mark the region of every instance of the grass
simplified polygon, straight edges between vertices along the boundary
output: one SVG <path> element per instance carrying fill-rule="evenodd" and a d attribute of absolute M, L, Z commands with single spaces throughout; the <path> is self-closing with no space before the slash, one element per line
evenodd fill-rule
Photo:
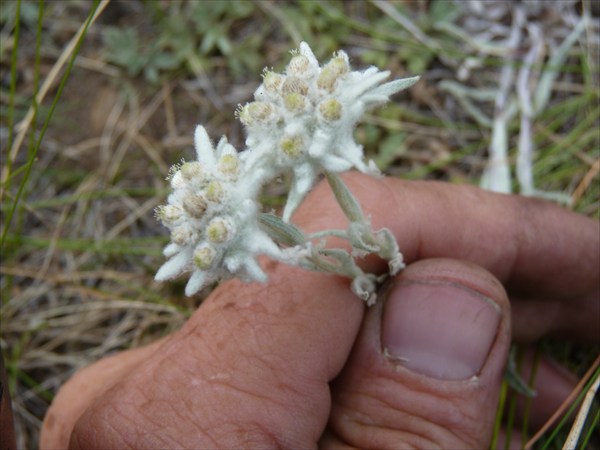
<path fill-rule="evenodd" d="M 500 70 L 509 63 L 519 70 L 519 61 L 511 62 L 499 40 L 482 43 L 475 32 L 463 33 L 469 14 L 459 4 L 445 1 L 394 2 L 264 2 L 260 1 L 86 2 L 9 0 L 0 10 L 2 67 L 0 212 L 1 218 L 1 347 L 9 372 L 16 419 L 19 448 L 36 448 L 40 423 L 54 393 L 74 371 L 111 352 L 136 346 L 178 328 L 200 301 L 183 297 L 181 282 L 158 286 L 151 280 L 162 259 L 165 232 L 155 221 L 151 210 L 162 202 L 167 192 L 164 180 L 170 165 L 190 156 L 194 125 L 202 122 L 214 136 L 227 134 L 234 145 L 241 147 L 244 132 L 232 115 L 236 105 L 250 99 L 263 66 L 282 67 L 286 52 L 304 38 L 324 60 L 337 48 L 347 49 L 355 66 L 374 64 L 390 69 L 396 77 L 423 73 L 422 81 L 393 104 L 368 116 L 356 132 L 371 157 L 390 175 L 411 179 L 438 179 L 478 185 L 492 137 L 484 117 L 494 120 L 494 97 L 464 99 L 443 88 L 443 81 L 454 81 L 469 89 L 497 91 Z M 534 120 L 535 163 L 533 169 L 536 187 L 571 195 L 573 209 L 595 219 L 600 218 L 599 148 L 598 25 L 590 26 L 568 52 L 552 86 L 548 105 Z M 598 349 L 570 346 L 558 356 L 582 377 Z M 542 23 L 548 48 L 563 38 L 571 29 L 550 11 Z M 555 427 L 536 444 L 541 448 L 560 448 L 570 427 L 565 424 Z M 517 116 L 508 125 L 508 147 L 511 164 L 515 163 L 519 125 Z M 268 187 L 264 196 L 273 206 L 281 203 L 282 188 L 276 185 Z M 582 435 L 590 448 L 600 442 L 589 424 Z M 534 23 L 542 16 L 531 13 L 527 18 Z M 584 0 L 581 7 L 587 11 L 592 3 Z M 104 8 L 91 25 L 93 13 Z M 589 417 L 597 421 L 598 407 Z"/>

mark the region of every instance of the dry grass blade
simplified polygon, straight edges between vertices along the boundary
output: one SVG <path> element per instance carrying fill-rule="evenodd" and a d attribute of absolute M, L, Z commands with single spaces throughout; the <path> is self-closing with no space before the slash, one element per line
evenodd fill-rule
<path fill-rule="evenodd" d="M 594 384 L 589 389 L 585 396 L 584 400 L 570 432 L 563 447 L 563 450 L 574 450 L 576 447 L 582 430 L 587 418 L 594 398 L 600 385 L 600 375 L 597 375 Z"/>
<path fill-rule="evenodd" d="M 38 105 L 42 103 L 46 95 L 57 79 L 62 69 L 75 49 L 80 39 L 86 28 L 86 23 L 83 23 L 77 32 L 72 38 L 69 43 L 64 49 L 52 68 L 41 87 L 35 99 L 35 101 Z M 28 131 L 34 116 L 34 107 L 32 104 L 25 117 L 18 126 L 19 132 L 10 150 L 8 157 L 13 162 L 16 158 L 22 143 Z M 4 197 L 4 187 L 9 176 L 8 167 L 4 166 L 0 178 L 0 202 Z M 88 26 L 91 26 L 102 13 L 111 0 L 102 0 L 90 21 Z"/>
<path fill-rule="evenodd" d="M 573 205 L 574 204 L 581 199 L 585 192 L 591 184 L 594 179 L 600 172 L 600 158 L 592 164 L 592 166 L 582 179 L 573 192 L 571 201 Z"/>
<path fill-rule="evenodd" d="M 581 392 L 583 388 L 595 372 L 600 365 L 600 356 L 599 356 L 578 383 L 571 393 L 549 419 L 546 423 L 526 444 L 524 448 L 527 450 L 531 449 L 544 433 L 549 430 L 569 407 L 574 400 Z"/>

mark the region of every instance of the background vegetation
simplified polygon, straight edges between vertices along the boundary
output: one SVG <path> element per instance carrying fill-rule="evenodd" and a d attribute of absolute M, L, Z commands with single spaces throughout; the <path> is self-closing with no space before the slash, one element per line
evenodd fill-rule
<path fill-rule="evenodd" d="M 600 32 L 597 1 L 520 2 L 427 0 L 403 1 L 285 1 L 167 0 L 59 1 L 9 0 L 0 5 L 1 107 L 1 178 L 0 189 L 1 245 L 0 285 L 1 303 L 1 348 L 8 368 L 15 413 L 19 448 L 36 448 L 40 423 L 55 392 L 74 371 L 108 354 L 145 343 L 179 327 L 201 300 L 183 297 L 183 283 L 154 284 L 153 279 L 168 234 L 154 219 L 152 211 L 166 196 L 168 166 L 191 157 L 194 125 L 203 123 L 214 138 L 226 133 L 235 147 L 243 148 L 243 130 L 232 114 L 238 104 L 250 100 L 264 66 L 282 69 L 292 48 L 305 39 L 323 61 L 336 49 L 345 48 L 355 68 L 374 64 L 390 70 L 395 78 L 421 73 L 422 81 L 387 106 L 365 118 L 356 135 L 380 167 L 391 176 L 478 184 L 487 162 L 505 68 L 520 70 L 532 45 L 541 44 L 527 87 L 534 90 L 545 72 L 554 74 L 548 89 L 549 102 L 533 119 L 534 181 L 540 190 L 559 192 L 570 200 L 569 207 L 591 217 L 600 218 L 600 117 L 598 60 Z M 555 342 L 542 344 L 581 376 L 590 367 L 599 350 Z M 507 123 L 509 163 L 515 167 L 520 124 L 518 113 Z M 516 3 L 525 8 L 524 34 L 515 47 L 508 42 Z M 571 35 L 583 15 L 589 19 L 558 65 L 550 65 L 558 47 Z M 555 426 L 537 445 L 560 449 L 567 429 Z M 265 202 L 274 208 L 280 205 L 285 186 L 278 184 L 265 189 Z M 587 425 L 582 446 L 600 442 Z M 536 42 L 530 25 L 542 30 Z M 597 404 L 589 417 L 598 419 Z"/>

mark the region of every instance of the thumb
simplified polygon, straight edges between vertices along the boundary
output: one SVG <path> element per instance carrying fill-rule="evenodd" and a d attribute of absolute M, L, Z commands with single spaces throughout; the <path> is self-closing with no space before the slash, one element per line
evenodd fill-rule
<path fill-rule="evenodd" d="M 381 302 L 367 313 L 350 358 L 342 373 L 333 384 L 333 405 L 330 420 L 330 432 L 323 436 L 322 447 L 339 447 L 342 443 L 363 448 L 487 448 L 492 430 L 504 367 L 510 342 L 509 302 L 501 283 L 483 268 L 464 261 L 445 259 L 421 260 L 410 266 L 388 286 Z"/>

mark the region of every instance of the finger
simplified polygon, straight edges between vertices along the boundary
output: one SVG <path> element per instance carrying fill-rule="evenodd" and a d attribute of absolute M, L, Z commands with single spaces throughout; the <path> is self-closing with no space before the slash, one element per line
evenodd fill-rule
<path fill-rule="evenodd" d="M 143 361 L 149 358 L 163 344 L 164 338 L 147 346 L 127 351 L 106 358 L 77 372 L 57 394 L 46 414 L 40 433 L 40 449 L 67 449 L 74 424 L 95 399 L 100 396 Z"/>
<path fill-rule="evenodd" d="M 183 328 L 150 359 L 142 362 L 130 373 L 95 401 L 77 422 L 70 443 L 72 448 L 204 448 L 209 447 L 230 448 L 265 447 L 310 448 L 315 446 L 327 422 L 330 404 L 329 382 L 341 369 L 350 350 L 362 318 L 363 304 L 349 292 L 346 280 L 277 265 L 269 269 L 271 283 L 245 285 L 238 282 L 227 283 L 218 288 L 203 304 Z"/>
<path fill-rule="evenodd" d="M 386 177 L 383 182 L 361 175 L 353 174 L 344 178 L 372 220 L 374 228 L 388 227 L 399 240 L 400 248 L 408 262 L 429 258 L 444 257 L 468 260 L 486 269 L 504 284 L 511 299 L 516 298 L 513 331 L 515 339 L 531 341 L 549 333 L 559 333 L 565 336 L 586 340 L 600 341 L 600 331 L 595 322 L 600 315 L 600 276 L 600 223 L 596 221 L 560 208 L 548 202 L 528 198 L 491 193 L 469 186 L 430 182 L 407 182 Z M 315 216 L 320 218 L 310 222 L 310 230 L 328 228 L 329 210 L 338 209 L 327 186 L 320 185 L 313 194 L 320 200 L 302 209 L 300 217 Z"/>
<path fill-rule="evenodd" d="M 333 407 L 330 421 L 331 433 L 323 443 L 324 447 L 336 447 L 340 442 L 361 448 L 488 448 L 503 371 L 510 342 L 510 324 L 509 303 L 501 284 L 484 269 L 463 261 L 444 259 L 421 260 L 407 267 L 388 290 L 384 301 L 369 310 L 348 363 L 333 386 Z"/>

